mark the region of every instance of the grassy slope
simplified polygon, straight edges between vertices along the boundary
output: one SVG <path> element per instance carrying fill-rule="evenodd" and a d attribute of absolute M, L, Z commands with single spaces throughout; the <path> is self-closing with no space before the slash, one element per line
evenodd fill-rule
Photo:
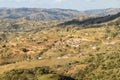
<path fill-rule="evenodd" d="M 119 80 L 120 78 L 120 59 L 119 61 L 120 55 L 120 42 L 119 38 L 120 38 L 119 30 L 115 28 L 119 26 L 110 26 L 106 28 L 104 25 L 104 27 L 98 28 L 93 28 L 78 30 L 77 28 L 73 28 L 73 27 L 62 29 L 64 28 L 58 28 L 54 27 L 50 29 L 48 28 L 36 33 L 32 32 L 26 34 L 22 33 L 22 32 L 18 34 L 18 37 L 14 38 L 8 43 L 1 43 L 1 48 L 0 46 L 1 51 L 5 50 L 6 52 L 7 53 L 1 52 L 2 57 L 0 61 L 4 61 L 0 63 L 9 62 L 16 62 L 17 60 L 17 63 L 5 65 L 0 66 L 0 74 L 2 74 L 6 72 L 10 71 L 14 69 L 20 70 L 18 69 L 31 69 L 31 68 L 47 66 L 51 68 L 55 73 L 70 76 L 76 79 L 81 80 L 98 80 Z M 22 48 L 30 49 L 32 51 L 24 52 L 22 51 Z M 37 57 L 42 57 L 42 59 L 38 60 Z M 40 77 L 44 80 L 44 77 L 49 75 L 49 74 L 42 77 Z M 11 56 L 8 54 L 11 53 L 15 55 Z M 5 49 L 2 45 L 6 45 Z M 78 39 L 78 42 L 74 41 Z M 80 43 L 79 40 L 83 40 Z M 31 59 L 27 61 L 28 58 Z M 19 38 L 18 40 L 15 38 Z M 39 44 L 36 42 L 40 42 Z M 16 52 L 17 49 L 17 54 Z M 15 57 L 18 56 L 17 58 Z"/>

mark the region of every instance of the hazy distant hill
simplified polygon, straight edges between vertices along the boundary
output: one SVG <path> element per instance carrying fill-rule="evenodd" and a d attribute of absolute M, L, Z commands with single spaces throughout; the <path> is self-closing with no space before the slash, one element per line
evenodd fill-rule
<path fill-rule="evenodd" d="M 103 16 L 111 14 L 115 14 L 119 12 L 120 12 L 120 8 L 115 8 L 103 9 L 93 10 L 85 11 L 81 11 L 66 9 L 52 9 L 36 8 L 0 8 L 0 18 L 16 19 L 23 18 L 30 20 L 61 20 L 65 19 L 70 18 L 81 16 Z"/>
<path fill-rule="evenodd" d="M 120 12 L 120 8 L 110 8 L 106 9 L 101 9 L 91 10 L 85 11 L 86 16 L 87 15 L 96 16 L 103 16 L 116 14 L 119 12 Z"/>
<path fill-rule="evenodd" d="M 59 20 L 68 18 L 72 18 L 76 16 L 79 16 L 79 11 L 72 10 L 58 9 L 49 9 L 35 8 L 13 8 L 11 9 L 3 8 L 1 9 L 0 10 L 0 17 L 3 18 L 13 19 L 24 18 L 30 20 Z"/>

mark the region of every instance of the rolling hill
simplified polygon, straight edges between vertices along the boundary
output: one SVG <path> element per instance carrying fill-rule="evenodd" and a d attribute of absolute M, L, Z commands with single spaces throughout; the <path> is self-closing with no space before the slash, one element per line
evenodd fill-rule
<path fill-rule="evenodd" d="M 118 14 L 108 15 L 103 17 L 99 16 L 100 17 L 82 16 L 66 20 L 55 20 L 45 21 L 27 20 L 24 18 L 21 19 L 21 17 L 17 18 L 8 18 L 0 19 L 0 80 L 120 80 L 120 24 L 120 13 L 116 13 Z M 67 27 L 58 26 L 58 25 L 62 23 Z M 28 12 L 25 8 L 26 13 Z M 19 13 L 22 14 L 26 14 L 24 13 Z"/>

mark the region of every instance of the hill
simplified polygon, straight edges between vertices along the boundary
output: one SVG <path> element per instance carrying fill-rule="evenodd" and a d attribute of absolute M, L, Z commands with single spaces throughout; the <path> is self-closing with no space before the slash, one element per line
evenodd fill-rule
<path fill-rule="evenodd" d="M 62 26 L 73 25 L 89 25 L 92 24 L 90 25 L 99 24 L 103 23 L 101 24 L 108 22 L 113 22 L 113 21 L 117 23 L 115 24 L 118 24 L 119 26 L 120 22 L 119 24 L 120 17 L 120 13 L 116 13 L 118 14 L 104 16 L 102 17 L 91 17 L 83 18 L 81 21 L 81 17 L 70 20 L 66 21 L 62 23 L 58 24 L 58 26 Z M 80 19 L 79 20 L 79 18 L 80 18 Z M 116 21 L 114 21 L 114 20 L 115 20 Z"/>
<path fill-rule="evenodd" d="M 19 32 L 15 33 L 13 32 L 8 35 L 5 33 L 3 33 L 7 35 L 7 38 L 11 36 L 14 36 L 8 40 L 3 40 L 0 44 L 0 80 L 16 80 L 16 78 L 22 80 L 32 80 L 36 79 L 41 80 L 50 80 L 48 79 L 55 80 L 89 80 L 93 79 L 98 80 L 119 80 L 120 78 L 119 68 L 120 62 L 119 58 L 120 46 L 120 39 L 119 41 L 120 35 L 120 27 L 116 25 L 111 25 L 113 26 L 104 26 L 97 28 L 78 29 L 76 25 L 76 27 L 71 27 L 61 28 L 57 27 L 49 28 L 42 29 L 41 31 Z M 41 68 L 35 69 L 38 67 L 43 67 L 43 68 L 47 67 L 48 71 L 50 71 L 49 73 L 47 72 L 46 74 L 46 69 L 41 71 Z M 70 76 L 66 79 L 63 78 L 67 76 Z M 14 34 L 15 36 L 12 35 Z"/>
<path fill-rule="evenodd" d="M 98 9 L 85 11 L 86 15 L 95 16 L 103 16 L 116 14 L 119 12 L 120 12 L 120 8 L 109 8 L 105 9 Z"/>
<path fill-rule="evenodd" d="M 83 16 L 75 20 L 82 21 L 83 21 L 82 24 L 77 24 L 75 23 L 67 25 L 66 27 L 56 26 L 61 23 L 65 23 L 67 21 L 62 20 L 44 21 L 35 21 L 23 19 L 1 19 L 0 22 L 0 80 L 120 80 L 120 24 L 120 20 L 119 16 L 120 14 L 118 13 L 119 14 L 102 17 L 85 17 Z M 97 22 L 100 20 L 102 22 Z"/>
<path fill-rule="evenodd" d="M 120 12 L 120 9 L 118 8 L 101 9 L 95 10 L 81 11 L 66 9 L 53 9 L 37 8 L 0 8 L 0 18 L 14 19 L 18 19 L 23 18 L 29 20 L 62 20 L 70 18 L 72 18 L 80 16 L 103 16 L 112 14 L 116 14 L 116 13 Z"/>

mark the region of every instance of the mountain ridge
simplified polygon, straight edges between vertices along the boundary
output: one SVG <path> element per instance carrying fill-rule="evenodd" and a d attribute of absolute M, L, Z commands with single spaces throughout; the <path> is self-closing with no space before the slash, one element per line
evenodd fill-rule
<path fill-rule="evenodd" d="M 81 11 L 69 9 L 64 9 L 54 8 L 50 9 L 42 8 L 0 8 L 0 18 L 11 19 L 18 19 L 23 18 L 29 20 L 63 20 L 76 17 L 81 16 L 103 16 L 117 14 L 119 11 L 120 13 L 120 8 L 115 8 L 101 9 L 93 10 Z"/>
<path fill-rule="evenodd" d="M 118 13 L 114 15 L 109 15 L 101 17 L 93 17 L 87 18 L 82 20 L 76 19 L 69 20 L 60 24 L 59 25 L 59 26 L 72 25 L 82 25 L 82 24 L 86 25 L 87 23 L 87 25 L 94 24 L 99 24 L 107 22 L 112 21 L 119 18 L 120 17 L 120 13 Z M 118 22 L 118 24 L 119 24 L 119 23 Z"/>

